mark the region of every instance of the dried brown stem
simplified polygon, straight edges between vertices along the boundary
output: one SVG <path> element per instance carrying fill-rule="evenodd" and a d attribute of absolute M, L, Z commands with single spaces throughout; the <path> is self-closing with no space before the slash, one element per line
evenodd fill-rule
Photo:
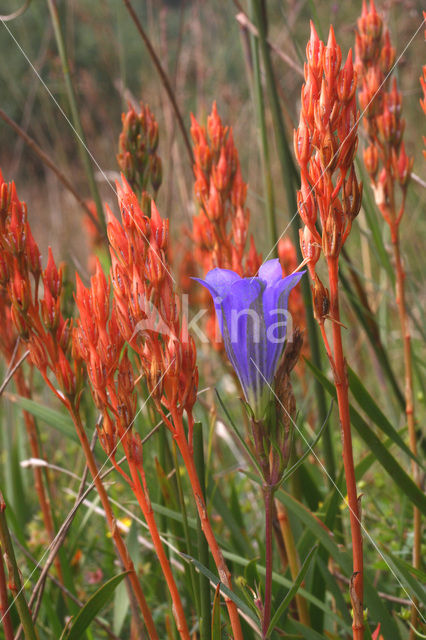
<path fill-rule="evenodd" d="M 175 95 L 169 80 L 154 49 L 152 44 L 143 28 L 141 23 L 130 1 L 131 0 L 123 0 L 124 3 L 146 47 L 154 65 L 158 73 L 173 108 L 181 131 L 188 154 L 191 165 L 191 167 L 194 161 L 192 149 L 179 107 L 178 107 Z"/>
<path fill-rule="evenodd" d="M 45 151 L 43 151 L 35 141 L 12 119 L 0 108 L 0 117 L 17 133 L 42 161 L 47 166 L 53 171 L 59 180 L 72 194 L 101 234 L 103 232 L 102 227 L 84 200 L 80 196 L 78 192 L 67 178 L 58 168 Z"/>

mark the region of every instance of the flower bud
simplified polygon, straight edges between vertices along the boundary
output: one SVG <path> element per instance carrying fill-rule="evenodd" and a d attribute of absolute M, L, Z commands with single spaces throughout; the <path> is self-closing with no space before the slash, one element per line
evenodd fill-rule
<path fill-rule="evenodd" d="M 161 159 L 158 155 L 150 156 L 149 164 L 151 177 L 151 183 L 155 193 L 156 193 L 161 185 L 162 181 L 162 164 Z"/>
<path fill-rule="evenodd" d="M 324 287 L 324 286 L 317 274 L 315 274 L 314 283 L 312 287 L 313 305 L 315 319 L 320 323 L 318 324 L 323 324 L 326 315 L 328 315 L 330 306 L 328 289 Z"/>
<path fill-rule="evenodd" d="M 48 362 L 45 347 L 41 338 L 34 333 L 32 333 L 27 342 L 27 346 L 30 353 L 30 357 L 33 364 L 37 368 L 42 372 L 46 372 L 47 362 Z"/>
<path fill-rule="evenodd" d="M 378 151 L 376 146 L 373 142 L 371 145 L 364 150 L 363 155 L 364 162 L 366 169 L 370 176 L 370 178 L 374 181 L 376 177 L 378 169 Z"/>
<path fill-rule="evenodd" d="M 59 384 L 62 390 L 66 396 L 71 397 L 75 396 L 77 390 L 76 379 L 75 375 L 71 368 L 70 364 L 61 349 L 59 347 L 57 361 L 55 365 L 55 374 Z"/>

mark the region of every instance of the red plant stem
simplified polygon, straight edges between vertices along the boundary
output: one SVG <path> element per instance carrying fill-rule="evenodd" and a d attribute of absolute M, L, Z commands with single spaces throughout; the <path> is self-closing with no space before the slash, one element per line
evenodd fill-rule
<path fill-rule="evenodd" d="M 160 537 L 155 519 L 153 510 L 145 489 L 141 482 L 136 464 L 132 460 L 126 445 L 123 441 L 130 471 L 134 493 L 148 526 L 153 544 L 164 575 L 166 580 L 173 604 L 173 611 L 175 618 L 178 632 L 183 640 L 190 640 L 190 636 L 181 599 L 172 572 L 169 561 L 166 554 Z"/>
<path fill-rule="evenodd" d="M 5 640 L 13 640 L 14 636 L 13 628 L 11 620 L 9 608 L 6 578 L 3 561 L 3 554 L 4 553 L 0 552 L 0 614 L 4 630 Z"/>
<path fill-rule="evenodd" d="M 45 527 L 50 541 L 54 540 L 55 534 L 54 525 L 50 501 L 45 491 L 43 476 L 43 470 L 39 467 L 33 467 L 34 480 L 34 484 L 42 513 L 43 521 Z M 38 441 L 36 424 L 33 416 L 24 410 L 24 420 L 28 437 L 32 457 L 38 459 L 42 458 Z M 29 390 L 24 378 L 22 371 L 18 369 L 14 376 L 15 383 L 19 394 L 23 397 L 30 398 Z M 63 578 L 62 569 L 59 556 L 55 557 L 55 566 L 60 582 L 63 583 Z"/>
<path fill-rule="evenodd" d="M 175 438 L 180 451 L 187 471 L 197 508 L 202 528 L 218 571 L 220 580 L 228 589 L 232 590 L 231 576 L 216 539 L 208 517 L 206 504 L 204 499 L 202 490 L 197 473 L 194 460 L 187 441 L 181 415 L 176 412 L 172 412 L 173 421 L 175 429 Z M 237 606 L 230 598 L 225 596 L 225 601 L 230 619 L 233 634 L 233 640 L 243 640 L 242 631 Z"/>
<path fill-rule="evenodd" d="M 332 321 L 332 329 L 334 356 L 332 366 L 337 395 L 343 448 L 343 455 L 350 519 L 353 561 L 353 573 L 351 581 L 350 595 L 353 608 L 353 640 L 362 640 L 364 636 L 363 609 L 363 546 L 360 515 L 358 503 L 353 457 L 348 392 L 348 383 L 345 359 L 343 353 L 340 319 L 338 288 L 338 256 L 327 258 L 330 290 L 330 314 Z"/>
<path fill-rule="evenodd" d="M 272 579 L 273 552 L 272 543 L 272 524 L 273 502 L 273 497 L 274 489 L 269 485 L 263 486 L 263 494 L 265 510 L 265 588 L 262 625 L 262 639 L 266 640 L 268 636 L 267 633 L 269 627 L 271 616 Z"/>
<path fill-rule="evenodd" d="M 94 457 L 78 411 L 71 403 L 68 408 L 73 421 L 94 483 L 102 504 L 106 517 L 108 526 L 115 544 L 123 566 L 125 570 L 129 572 L 128 577 L 137 601 L 142 613 L 149 636 L 150 640 L 159 640 L 150 609 L 146 601 L 132 561 L 129 554 L 126 546 L 121 536 L 115 520 L 106 490 L 100 477 Z"/>
<path fill-rule="evenodd" d="M 412 370 L 411 347 L 411 340 L 405 302 L 405 274 L 400 253 L 398 226 L 394 225 L 391 230 L 392 243 L 394 252 L 396 275 L 396 298 L 399 314 L 404 351 L 405 385 L 406 416 L 408 428 L 410 449 L 413 455 L 417 457 L 417 442 L 415 426 Z M 414 506 L 413 517 L 414 538 L 413 547 L 413 567 L 421 569 L 421 515 L 418 508 Z M 413 459 L 411 463 L 413 479 L 420 489 L 419 467 Z M 417 603 L 414 601 L 411 611 L 411 624 L 415 629 L 417 622 Z"/>

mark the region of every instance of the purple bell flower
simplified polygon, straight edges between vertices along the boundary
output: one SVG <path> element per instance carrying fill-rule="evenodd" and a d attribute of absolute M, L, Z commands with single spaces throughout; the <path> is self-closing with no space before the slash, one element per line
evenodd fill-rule
<path fill-rule="evenodd" d="M 214 304 L 227 355 L 237 374 L 244 392 L 245 397 L 253 412 L 256 420 L 263 420 L 268 405 L 271 399 L 271 388 L 280 358 L 283 352 L 289 315 L 287 308 L 289 295 L 294 286 L 299 282 L 304 272 L 299 272 L 283 278 L 281 265 L 278 259 L 266 261 L 260 268 L 257 277 L 242 278 L 236 273 L 227 269 L 215 268 L 208 273 L 204 280 L 196 278 L 211 294 Z"/>

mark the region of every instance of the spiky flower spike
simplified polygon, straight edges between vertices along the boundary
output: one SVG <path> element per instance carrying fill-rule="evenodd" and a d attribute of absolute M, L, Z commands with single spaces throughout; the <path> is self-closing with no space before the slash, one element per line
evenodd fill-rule
<path fill-rule="evenodd" d="M 214 268 L 229 268 L 242 277 L 257 273 L 262 261 L 256 250 L 253 235 L 247 243 L 250 213 L 246 205 L 247 185 L 243 180 L 237 151 L 233 139 L 232 128 L 223 125 L 215 101 L 207 121 L 207 127 L 201 126 L 192 115 L 191 133 L 194 145 L 194 173 L 195 177 L 194 192 L 196 201 L 199 206 L 199 214 L 193 218 L 191 237 L 194 245 L 187 256 L 186 265 L 192 277 L 196 274 L 203 277 Z M 198 305 L 208 309 L 205 331 L 212 344 L 219 352 L 223 353 L 223 345 L 220 341 L 214 307 L 205 290 L 196 301 Z"/>
<path fill-rule="evenodd" d="M 76 300 L 80 315 L 73 335 L 74 347 L 86 365 L 93 398 L 103 417 L 102 422 L 98 427 L 99 438 L 102 446 L 115 467 L 131 488 L 140 506 L 150 532 L 154 547 L 171 595 L 177 628 L 182 639 L 189 640 L 189 633 L 181 600 L 159 533 L 151 506 L 148 488 L 145 477 L 143 458 L 143 448 L 140 436 L 132 429 L 136 414 L 135 374 L 126 349 L 123 350 L 124 339 L 118 328 L 116 303 L 110 304 L 110 286 L 97 260 L 96 273 L 91 279 L 91 288 L 86 288 L 77 275 L 77 287 Z M 116 462 L 116 452 L 120 444 L 124 450 L 130 472 L 130 477 Z"/>
<path fill-rule="evenodd" d="M 194 193 L 200 208 L 200 214 L 193 219 L 193 237 L 196 248 L 196 254 L 202 267 L 204 275 L 213 268 L 228 268 L 243 276 L 255 273 L 261 264 L 261 258 L 256 252 L 252 235 L 250 239 L 250 249 L 246 252 L 250 214 L 246 206 L 247 186 L 242 177 L 238 154 L 233 138 L 232 128 L 223 125 L 214 101 L 211 113 L 207 120 L 207 128 L 200 126 L 194 116 L 191 116 L 192 123 L 191 133 L 194 144 L 194 172 L 195 178 Z"/>
<path fill-rule="evenodd" d="M 81 362 L 71 353 L 71 321 L 64 319 L 60 308 L 62 284 L 62 270 L 57 268 L 50 247 L 46 269 L 42 272 L 40 252 L 31 232 L 27 217 L 27 209 L 25 203 L 19 201 L 14 183 L 6 184 L 0 172 L 0 262 L 2 266 L 3 284 L 11 302 L 11 315 L 17 332 L 29 349 L 31 361 L 41 372 L 46 382 L 63 401 L 68 402 L 78 401 L 82 380 Z M 60 392 L 53 388 L 48 376 L 49 371 L 53 372 L 60 388 Z M 39 283 L 43 282 L 43 296 L 39 295 Z"/>
<path fill-rule="evenodd" d="M 195 344 L 187 329 L 186 322 L 180 320 L 173 279 L 167 257 L 168 251 L 168 219 L 163 221 L 153 201 L 151 207 L 151 218 L 144 216 L 137 198 L 127 181 L 122 176 L 122 184 L 117 184 L 117 188 L 122 224 L 110 213 L 108 227 L 108 236 L 111 247 L 111 277 L 119 331 L 137 354 L 139 365 L 156 408 L 179 447 L 191 484 L 202 527 L 217 567 L 220 579 L 228 588 L 232 588 L 230 575 L 210 524 L 193 456 L 192 440 L 194 421 L 192 410 L 196 400 L 198 381 Z M 237 608 L 232 600 L 226 599 L 227 605 L 235 640 L 243 640 Z M 188 424 L 188 430 L 184 424 L 184 415 Z"/>
<path fill-rule="evenodd" d="M 107 521 L 121 561 L 127 571 L 137 601 L 143 613 L 146 624 L 152 638 L 158 638 L 152 618 L 130 557 L 116 525 L 109 500 L 98 471 L 79 413 L 79 407 L 83 376 L 82 359 L 78 350 L 73 349 L 72 338 L 72 320 L 64 319 L 61 310 L 62 270 L 57 268 L 50 247 L 46 269 L 42 271 L 40 253 L 28 223 L 26 204 L 19 201 L 14 183 L 6 184 L 0 172 L 0 259 L 2 282 L 11 301 L 11 316 L 17 332 L 29 350 L 32 363 L 38 368 L 46 383 L 68 410 L 72 418 L 105 512 Z M 50 380 L 50 371 L 54 376 L 59 389 Z M 39 283 L 43 282 L 43 296 L 39 291 Z"/>
<path fill-rule="evenodd" d="M 376 203 L 384 219 L 389 226 L 393 248 L 396 276 L 396 295 L 404 349 L 406 413 L 411 451 L 417 457 L 417 439 L 415 427 L 413 383 L 409 324 L 405 298 L 405 273 L 400 249 L 399 228 L 405 210 L 406 196 L 414 159 L 406 154 L 403 138 L 405 122 L 402 116 L 402 95 L 398 88 L 396 79 L 389 80 L 396 52 L 391 45 L 389 31 L 385 28 L 372 0 L 367 9 L 367 4 L 364 0 L 356 38 L 357 66 L 360 78 L 360 82 L 358 95 L 361 108 L 366 111 L 365 124 L 370 144 L 364 151 L 364 162 L 370 177 Z M 414 507 L 414 526 L 413 565 L 418 569 L 421 565 L 421 519 L 419 510 Z M 415 602 L 412 607 L 410 639 L 414 639 L 417 622 L 417 610 Z M 418 465 L 412 460 L 412 475 L 420 488 L 420 475 Z"/>
<path fill-rule="evenodd" d="M 348 398 L 348 383 L 341 336 L 338 290 L 338 261 L 341 250 L 349 235 L 353 221 L 358 214 L 361 205 L 362 185 L 358 182 L 354 166 L 354 158 L 357 147 L 357 111 L 355 97 L 357 79 L 352 60 L 352 51 L 348 54 L 345 64 L 341 67 L 342 55 L 331 26 L 327 45 L 322 44 L 311 22 L 311 35 L 306 50 L 307 60 L 304 71 L 305 83 L 302 88 L 300 123 L 294 134 L 294 149 L 301 171 L 301 188 L 298 194 L 298 210 L 305 226 L 300 233 L 301 250 L 313 281 L 313 294 L 315 315 L 319 323 L 334 377 L 338 400 L 343 443 L 343 453 L 349 505 L 353 548 L 353 572 L 350 592 L 353 609 L 353 638 L 359 640 L 363 639 L 363 559 L 361 527 L 353 460 Z M 327 265 L 329 290 L 324 286 L 316 272 L 316 265 L 322 253 Z M 332 320 L 333 352 L 329 344 L 324 323 L 327 318 Z"/>
<path fill-rule="evenodd" d="M 150 216 L 150 197 L 156 197 L 162 182 L 162 164 L 161 159 L 157 152 L 159 137 L 158 124 L 148 105 L 141 104 L 139 113 L 129 104 L 128 112 L 122 114 L 122 131 L 119 137 L 119 151 L 117 158 L 119 166 L 133 190 L 137 195 L 146 214 Z"/>

